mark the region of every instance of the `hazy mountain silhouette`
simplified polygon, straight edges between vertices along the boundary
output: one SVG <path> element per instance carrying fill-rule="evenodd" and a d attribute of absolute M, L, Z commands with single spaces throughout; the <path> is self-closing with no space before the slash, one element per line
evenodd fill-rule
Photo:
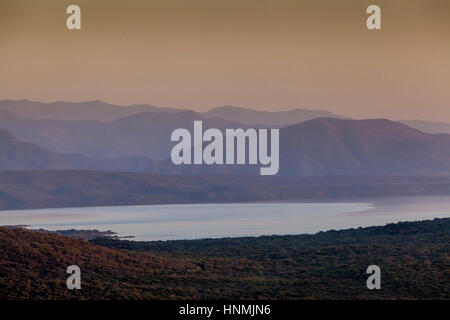
<path fill-rule="evenodd" d="M 59 101 L 47 103 L 25 100 L 0 100 L 0 111 L 7 111 L 15 115 L 23 118 L 40 119 L 48 119 L 72 121 L 88 120 L 107 121 L 111 121 L 122 117 L 145 112 L 156 112 L 173 113 L 183 111 L 179 109 L 153 106 L 144 104 L 138 105 L 123 106 L 110 104 L 97 100 L 93 101 L 79 102 L 67 102 Z"/>
<path fill-rule="evenodd" d="M 412 175 L 433 174 L 450 174 L 450 134 L 428 134 L 399 123 L 383 119 L 361 120 L 347 120 L 327 118 L 319 118 L 280 129 L 280 175 L 289 176 L 356 175 L 375 175 L 398 174 Z M 161 139 L 160 144 L 166 151 L 164 161 L 155 161 L 142 156 L 122 157 L 111 159 L 92 159 L 80 154 L 58 154 L 36 145 L 19 140 L 3 129 L 0 135 L 0 169 L 10 170 L 33 169 L 79 169 L 125 171 L 170 174 L 213 174 L 217 173 L 232 174 L 258 174 L 260 166 L 237 165 L 231 166 L 186 165 L 174 166 L 169 159 L 170 150 L 173 145 L 168 138 Z M 151 114 L 143 114 L 136 117 L 128 117 L 119 122 L 124 133 L 128 127 L 132 133 L 123 138 L 120 142 L 126 145 L 128 138 L 130 143 L 140 139 L 135 146 L 138 150 L 143 147 L 148 136 L 146 115 L 153 119 Z M 216 123 L 209 123 L 216 127 L 220 124 L 229 127 L 222 119 Z M 186 115 L 179 119 L 186 125 Z M 197 119 L 197 115 L 191 114 L 192 119 Z M 159 114 L 163 117 L 168 117 L 168 114 Z M 161 118 L 157 119 L 162 123 Z"/>
<path fill-rule="evenodd" d="M 428 134 L 402 124 L 384 119 L 356 120 L 346 120 L 326 118 L 320 118 L 284 128 L 280 132 L 280 174 L 299 176 L 327 175 L 392 174 L 407 174 L 450 173 L 450 135 L 444 134 Z"/>
<path fill-rule="evenodd" d="M 282 176 L 306 177 L 314 176 L 359 175 L 389 175 L 393 174 L 410 175 L 450 175 L 450 134 L 428 134 L 400 123 L 382 119 L 356 120 L 349 120 L 330 118 L 320 118 L 285 127 L 280 129 L 280 169 L 278 174 Z M 177 168 L 179 173 L 199 174 L 206 173 L 232 173 L 259 174 L 260 165 L 232 166 L 183 165 Z M 164 167 L 170 167 L 169 160 Z"/>
<path fill-rule="evenodd" d="M 409 121 L 398 121 L 400 122 L 411 127 L 427 133 L 437 134 L 441 133 L 445 133 L 450 134 L 450 123 L 440 122 L 436 122 L 417 120 L 411 120 Z"/>
<path fill-rule="evenodd" d="M 0 130 L 0 168 L 4 170 L 38 169 L 46 169 L 53 168 L 55 169 L 70 168 L 63 158 L 43 148 L 37 146 L 31 143 L 23 142 L 15 138 L 12 134 L 5 130 Z"/>
<path fill-rule="evenodd" d="M 207 117 L 216 117 L 231 121 L 240 122 L 249 125 L 265 125 L 273 127 L 282 127 L 317 118 L 325 117 L 342 118 L 346 118 L 342 116 L 334 114 L 328 111 L 321 110 L 294 109 L 286 111 L 276 111 L 272 112 L 268 111 L 261 111 L 245 108 L 233 106 L 225 106 L 216 108 L 202 114 Z"/>
<path fill-rule="evenodd" d="M 54 153 L 46 149 L 28 142 L 24 142 L 13 136 L 10 132 L 0 129 L 0 170 L 38 170 L 61 169 L 79 169 L 100 170 L 123 171 L 149 172 L 158 171 L 157 163 L 145 157 L 134 157 L 111 159 L 91 159 L 79 154 L 60 154 Z"/>
<path fill-rule="evenodd" d="M 4 111 L 0 113 L 0 128 L 8 130 L 20 139 L 31 142 L 58 153 L 80 153 L 86 156 L 96 158 L 111 158 L 135 156 L 145 156 L 157 160 L 163 160 L 169 156 L 172 145 L 170 139 L 172 131 L 177 128 L 187 128 L 192 129 L 194 120 L 203 120 L 202 116 L 192 111 L 187 111 L 176 113 L 155 113 L 147 112 L 121 118 L 110 122 L 94 121 L 71 121 L 23 119 Z M 208 118 L 203 121 L 204 128 L 216 128 L 220 129 L 231 128 L 245 128 L 245 125 L 216 118 Z"/>
<path fill-rule="evenodd" d="M 158 107 L 146 104 L 125 106 L 111 104 L 97 100 L 96 101 L 76 102 L 67 102 L 59 101 L 48 103 L 37 102 L 28 100 L 0 100 L 0 119 L 7 114 L 1 112 L 6 111 L 17 117 L 28 119 L 47 120 L 45 119 L 71 121 L 98 121 L 107 122 L 119 119 L 125 117 L 135 115 L 145 112 L 158 113 L 176 113 L 189 111 L 182 108 Z M 323 110 L 293 109 L 285 111 L 261 111 L 235 106 L 221 106 L 202 113 L 196 113 L 204 118 L 220 118 L 232 122 L 236 122 L 251 126 L 262 127 L 283 127 L 318 118 L 329 117 L 327 118 L 349 119 L 349 118 Z M 450 123 L 433 122 L 420 120 L 402 121 L 397 121 L 427 133 L 450 133 Z M 22 136 L 16 132 L 18 136 Z"/>
<path fill-rule="evenodd" d="M 48 103 L 37 102 L 26 100 L 0 100 L 0 111 L 6 111 L 14 115 L 22 118 L 39 119 L 47 119 L 71 121 L 87 121 L 91 120 L 100 121 L 112 121 L 124 117 L 134 115 L 145 112 L 160 113 L 175 113 L 189 110 L 183 109 L 161 107 L 157 107 L 150 105 L 138 105 L 122 106 L 110 104 L 101 101 L 73 102 L 64 102 L 60 101 Z M 294 109 L 286 111 L 276 111 L 272 112 L 264 111 L 259 111 L 246 108 L 229 106 L 222 106 L 200 114 L 206 118 L 221 118 L 225 120 L 251 125 L 283 126 L 321 117 L 331 117 L 344 118 L 328 111 L 320 110 Z"/>

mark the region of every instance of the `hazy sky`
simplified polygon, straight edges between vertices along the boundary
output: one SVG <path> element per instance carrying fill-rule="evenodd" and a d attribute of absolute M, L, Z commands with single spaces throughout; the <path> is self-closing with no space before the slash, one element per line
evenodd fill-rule
<path fill-rule="evenodd" d="M 357 117 L 388 117 L 392 119 L 424 119 L 450 122 L 450 0 L 307 0 L 74 0 L 0 0 L 0 99 L 27 99 L 45 101 L 63 100 L 81 101 L 98 99 L 119 104 L 144 103 L 204 110 L 221 105 L 238 105 L 264 110 L 278 110 L 292 108 L 326 109 L 341 114 Z M 66 30 L 66 6 L 77 3 L 82 8 L 82 31 Z M 378 4 L 382 9 L 382 31 L 366 30 L 366 9 L 369 4 Z"/>

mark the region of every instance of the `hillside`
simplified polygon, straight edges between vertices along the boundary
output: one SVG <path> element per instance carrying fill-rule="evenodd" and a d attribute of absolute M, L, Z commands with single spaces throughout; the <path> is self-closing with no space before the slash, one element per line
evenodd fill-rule
<path fill-rule="evenodd" d="M 38 145 L 56 153 L 78 153 L 91 158 L 117 158 L 143 156 L 156 160 L 162 160 L 168 158 L 173 144 L 170 139 L 172 131 L 178 128 L 185 128 L 192 129 L 194 120 L 203 120 L 201 115 L 191 111 L 185 111 L 176 113 L 154 112 L 145 112 L 119 118 L 113 121 L 80 121 L 40 120 L 17 117 L 11 113 L 4 111 L 0 111 L 0 128 L 8 130 L 18 138 Z M 203 121 L 204 128 L 216 128 L 220 129 L 231 128 L 246 128 L 245 125 L 216 118 L 208 118 Z"/>
<path fill-rule="evenodd" d="M 327 118 L 321 118 L 286 127 L 280 130 L 280 174 L 298 176 L 331 175 L 342 175 L 425 174 L 450 174 L 450 135 L 442 134 L 436 135 L 428 134 L 399 123 L 383 119 L 357 120 L 347 120 Z"/>
<path fill-rule="evenodd" d="M 66 162 L 64 158 L 45 149 L 37 146 L 31 143 L 21 141 L 14 137 L 12 134 L 5 130 L 0 129 L 0 170 L 41 169 L 57 169 L 70 168 L 70 165 Z"/>
<path fill-rule="evenodd" d="M 0 228 L 0 299 L 450 299 L 449 267 L 450 219 L 436 219 L 431 221 L 392 224 L 381 227 L 324 232 L 314 235 L 283 236 L 185 241 L 151 242 L 140 242 L 96 239 L 92 243 L 51 234 Z M 367 278 L 365 271 L 370 264 L 380 265 L 382 272 L 382 289 L 371 291 L 364 286 Z M 67 278 L 66 267 L 73 264 L 80 265 L 82 290 L 77 291 L 67 291 L 65 284 Z"/>
<path fill-rule="evenodd" d="M 450 195 L 450 178 L 440 178 L 388 176 L 376 177 L 331 177 L 299 178 L 234 175 L 164 175 L 72 170 L 61 171 L 0 171 L 0 210 L 14 209 L 61 207 L 128 205 L 162 204 L 173 203 L 207 203 L 315 199 L 352 199 L 359 197 L 422 195 Z"/>
<path fill-rule="evenodd" d="M 201 269 L 194 264 L 178 259 L 167 259 L 155 255 L 115 250 L 91 244 L 87 242 L 49 234 L 0 228 L 0 299 L 108 299 L 127 298 L 132 299 L 145 298 L 149 299 L 176 297 L 189 297 L 193 294 L 199 295 L 198 289 L 182 291 L 177 289 L 178 283 L 184 279 L 185 283 L 192 282 L 187 279 Z M 69 291 L 66 287 L 66 268 L 73 264 L 79 265 L 82 271 L 82 291 Z"/>
<path fill-rule="evenodd" d="M 79 154 L 58 154 L 28 142 L 21 141 L 5 130 L 0 129 L 0 170 L 31 170 L 80 169 L 101 170 L 124 171 L 158 171 L 159 166 L 153 161 L 147 158 L 137 156 L 133 157 L 110 159 L 91 159 Z"/>

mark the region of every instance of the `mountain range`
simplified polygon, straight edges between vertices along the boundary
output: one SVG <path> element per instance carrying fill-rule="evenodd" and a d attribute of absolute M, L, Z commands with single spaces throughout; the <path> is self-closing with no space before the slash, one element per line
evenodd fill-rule
<path fill-rule="evenodd" d="M 169 156 L 171 148 L 170 137 L 173 130 L 179 128 L 191 128 L 194 120 L 203 120 L 204 128 L 217 128 L 222 130 L 226 128 L 246 128 L 246 125 L 216 118 L 204 118 L 199 114 L 192 111 L 186 111 L 175 113 L 144 112 L 120 118 L 109 122 L 92 120 L 78 121 L 21 118 L 6 111 L 0 111 L 0 127 L 9 131 L 20 139 L 36 144 L 58 153 L 81 153 L 88 157 L 103 158 L 111 158 L 135 156 L 145 156 L 157 160 L 162 160 Z"/>
<path fill-rule="evenodd" d="M 450 171 L 450 134 L 428 134 L 399 123 L 384 119 L 354 120 L 327 118 L 319 118 L 280 128 L 280 175 L 286 176 L 369 175 L 401 174 L 408 175 L 447 175 Z M 173 114 L 157 114 L 161 116 L 155 120 L 154 114 L 145 113 L 120 119 L 115 124 L 115 129 L 123 129 L 124 135 L 117 145 L 127 146 L 127 139 L 134 149 L 129 147 L 130 156 L 94 158 L 80 153 L 57 153 L 32 143 L 22 141 L 6 130 L 0 130 L 0 169 L 10 170 L 76 169 L 176 174 L 212 174 L 216 173 L 239 174 L 256 174 L 258 166 L 253 165 L 209 166 L 187 165 L 175 166 L 168 159 L 173 142 L 169 139 L 171 133 L 164 131 L 163 120 L 178 118 L 176 124 L 182 127 L 197 118 L 196 114 L 189 112 Z M 99 144 L 109 142 L 108 148 L 114 147 L 113 141 L 121 135 L 117 133 L 112 138 L 97 127 L 98 132 L 90 133 L 85 129 L 87 145 L 91 136 L 93 140 L 97 139 Z M 150 146 L 166 152 L 165 156 L 161 153 L 161 159 L 153 159 L 138 154 L 132 155 L 132 151 L 145 149 Z M 218 119 L 211 119 L 209 125 L 215 127 L 237 125 Z M 154 137 L 148 136 L 147 128 L 151 128 L 156 133 Z M 151 138 L 155 138 L 155 145 L 147 144 Z M 152 126 L 148 125 L 149 121 L 154 121 Z M 21 128 L 31 128 L 24 124 Z M 106 140 L 98 141 L 99 136 Z M 110 123 L 105 125 L 108 131 Z M 58 140 L 60 134 L 53 137 Z M 68 139 L 74 138 L 69 135 Z"/>
<path fill-rule="evenodd" d="M 0 129 L 0 170 L 45 170 L 80 169 L 99 170 L 122 171 L 154 171 L 151 167 L 156 164 L 151 159 L 137 156 L 133 157 L 109 159 L 92 159 L 80 154 L 60 154 L 52 152 L 44 148 L 31 143 L 22 141 L 13 136 L 10 132 Z"/>
<path fill-rule="evenodd" d="M 420 175 L 425 174 L 448 174 L 450 170 L 450 134 L 428 134 L 400 123 L 382 119 L 356 120 L 347 120 L 328 118 L 319 118 L 280 129 L 280 174 L 297 176 L 335 175 L 394 174 Z"/>
<path fill-rule="evenodd" d="M 110 104 L 101 101 L 73 102 L 66 102 L 60 101 L 45 103 L 26 100 L 0 100 L 0 111 L 6 111 L 18 117 L 41 120 L 46 119 L 70 121 L 112 121 L 120 118 L 148 112 L 155 113 L 176 113 L 190 111 L 192 110 L 164 107 L 158 107 L 144 104 L 138 105 L 122 106 Z M 267 126 L 275 126 L 279 127 L 321 117 L 327 117 L 346 118 L 324 110 L 293 109 L 286 111 L 271 112 L 254 110 L 246 108 L 231 106 L 221 106 L 198 114 L 204 118 L 220 118 L 228 121 L 241 123 L 254 126 L 262 125 Z"/>
<path fill-rule="evenodd" d="M 85 121 L 89 120 L 104 121 L 111 121 L 123 117 L 143 112 L 156 112 L 173 113 L 183 111 L 175 108 L 158 107 L 143 104 L 139 105 L 123 106 L 111 104 L 97 100 L 84 102 L 70 102 L 58 101 L 47 103 L 25 100 L 0 100 L 0 111 L 7 111 L 15 115 L 23 118 L 40 119 L 47 119 L 71 121 Z"/>
<path fill-rule="evenodd" d="M 245 108 L 233 106 L 224 106 L 212 109 L 202 114 L 205 118 L 214 117 L 258 127 L 258 126 L 273 127 L 282 127 L 317 118 L 323 118 L 323 117 L 344 119 L 345 117 L 334 114 L 328 111 L 322 110 L 294 109 L 283 111 L 261 111 Z"/>
<path fill-rule="evenodd" d="M 154 113 L 167 113 L 171 114 L 190 111 L 184 108 L 160 107 L 145 104 L 124 106 L 111 104 L 97 100 L 93 101 L 79 102 L 67 102 L 59 101 L 47 103 L 25 100 L 0 100 L 0 119 L 6 114 L 1 111 L 5 111 L 15 116 L 23 119 L 77 121 L 90 121 L 109 122 L 125 117 L 147 112 Z M 350 119 L 350 118 L 324 110 L 316 110 L 293 108 L 295 109 L 280 111 L 263 111 L 234 106 L 220 106 L 212 109 L 208 111 L 196 114 L 204 118 L 218 118 L 232 122 L 235 122 L 255 127 L 282 127 L 317 118 L 328 117 L 326 118 Z M 450 123 L 419 120 L 396 120 L 399 122 L 428 133 L 450 133 Z M 18 132 L 13 133 L 20 137 Z"/>

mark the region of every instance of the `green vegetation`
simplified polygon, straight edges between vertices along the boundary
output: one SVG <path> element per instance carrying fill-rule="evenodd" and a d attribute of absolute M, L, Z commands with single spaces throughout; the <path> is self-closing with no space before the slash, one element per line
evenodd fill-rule
<path fill-rule="evenodd" d="M 180 241 L 137 242 L 105 238 L 99 238 L 88 242 L 46 233 L 0 228 L 0 298 L 7 299 L 222 299 L 450 299 L 450 219 L 436 219 L 431 221 L 391 224 L 386 226 L 324 232 L 314 235 L 278 236 Z M 66 267 L 72 264 L 78 264 L 82 271 L 82 291 L 70 291 L 65 288 Z M 365 285 L 367 277 L 365 270 L 371 264 L 380 265 L 382 272 L 382 290 L 369 291 Z"/>

